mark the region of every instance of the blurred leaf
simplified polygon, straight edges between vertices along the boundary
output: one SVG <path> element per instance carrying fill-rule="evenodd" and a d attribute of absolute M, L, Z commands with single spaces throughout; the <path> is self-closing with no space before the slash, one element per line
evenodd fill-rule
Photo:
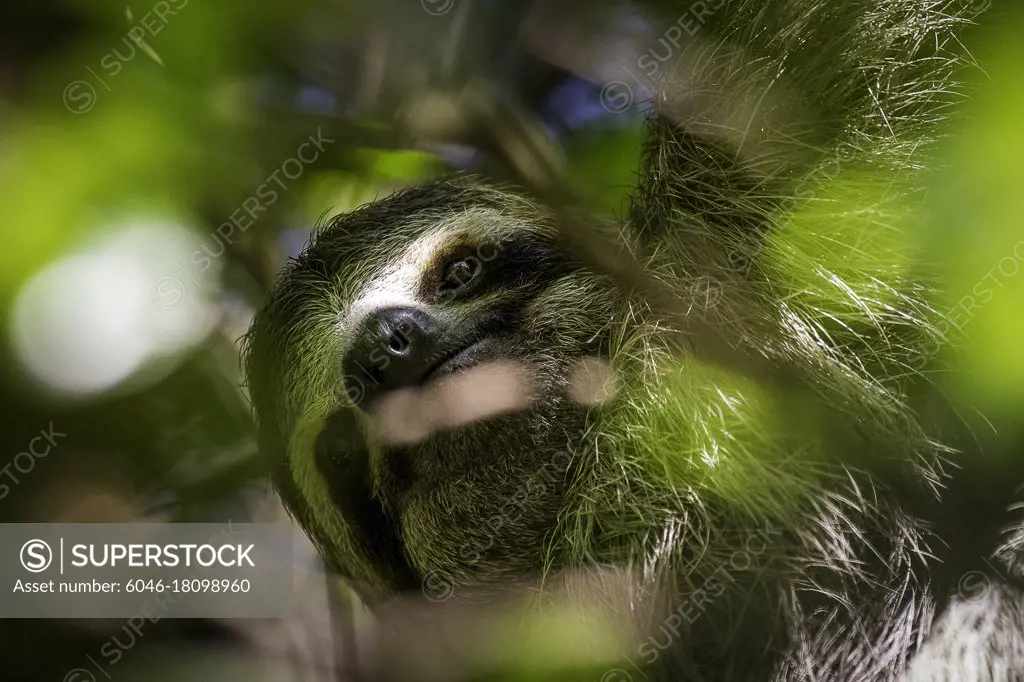
<path fill-rule="evenodd" d="M 957 399 L 974 406 L 1004 410 L 1024 399 L 1024 354 L 1020 351 L 1024 334 L 1024 198 L 1024 131 L 1021 114 L 1024 109 L 1024 91 L 1018 74 L 1024 60 L 1018 31 L 1002 34 L 1001 39 L 989 46 L 993 55 L 985 61 L 990 78 L 967 109 L 967 118 L 961 130 L 945 144 L 947 172 L 938 180 L 933 196 L 934 229 L 929 243 L 945 271 L 946 304 L 952 323 L 970 339 L 962 348 L 950 347 L 944 350 L 957 371 L 950 381 Z"/>

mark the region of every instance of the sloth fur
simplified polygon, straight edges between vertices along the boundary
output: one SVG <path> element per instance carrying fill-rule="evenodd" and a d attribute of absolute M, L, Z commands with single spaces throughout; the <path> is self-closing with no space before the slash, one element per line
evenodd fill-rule
<path fill-rule="evenodd" d="M 247 373 L 263 451 L 271 457 L 280 494 L 332 568 L 351 578 L 371 601 L 442 578 L 461 599 L 486 600 L 519 579 L 549 580 L 564 570 L 615 567 L 635 576 L 633 614 L 649 634 L 639 655 L 665 680 L 1024 680 L 1024 598 L 1016 585 L 1021 543 L 1001 540 L 1012 498 L 995 494 L 968 519 L 950 509 L 946 490 L 961 470 L 959 455 L 913 408 L 939 337 L 933 292 L 914 237 L 930 154 L 959 98 L 957 74 L 967 60 L 957 35 L 980 8 L 965 0 L 728 0 L 701 4 L 699 33 L 677 50 L 659 49 L 662 84 L 631 206 L 621 225 L 595 226 L 676 293 L 678 306 L 709 321 L 736 357 L 750 357 L 787 380 L 748 375 L 704 361 L 698 339 L 679 334 L 672 319 L 560 248 L 556 216 L 524 194 L 467 177 L 447 178 L 405 190 L 330 221 L 282 275 L 247 338 Z M 343 387 L 342 361 L 357 314 L 394 287 L 449 326 L 499 338 L 495 358 L 515 360 L 530 373 L 533 399 L 529 406 L 393 448 L 378 438 Z M 459 247 L 488 252 L 482 292 L 462 300 L 436 297 L 436 270 Z M 572 382 L 581 359 L 594 357 L 614 368 L 618 387 L 610 401 L 588 407 L 572 397 Z M 990 560 L 1001 567 L 981 600 L 963 593 L 961 578 Z"/>

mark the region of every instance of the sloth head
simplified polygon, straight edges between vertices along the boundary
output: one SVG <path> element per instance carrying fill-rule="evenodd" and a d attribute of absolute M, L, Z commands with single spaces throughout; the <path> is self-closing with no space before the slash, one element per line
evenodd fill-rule
<path fill-rule="evenodd" d="M 546 534 L 555 526 L 576 466 L 573 454 L 601 397 L 600 356 L 606 356 L 619 296 L 610 282 L 582 267 L 558 243 L 550 216 L 524 197 L 460 178 L 412 188 L 332 220 L 284 272 L 248 335 L 247 366 L 251 396 L 259 419 L 261 449 L 275 456 L 278 489 L 331 565 L 367 587 L 384 592 L 418 586 L 429 575 L 439 573 L 483 591 L 514 575 L 536 574 L 542 567 Z"/>

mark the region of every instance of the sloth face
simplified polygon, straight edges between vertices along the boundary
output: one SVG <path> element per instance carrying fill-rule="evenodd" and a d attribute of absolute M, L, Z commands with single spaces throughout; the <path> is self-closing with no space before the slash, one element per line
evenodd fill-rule
<path fill-rule="evenodd" d="M 520 196 L 457 179 L 414 188 L 335 219 L 283 275 L 249 333 L 247 365 L 251 394 L 260 423 L 261 448 L 278 456 L 278 484 L 286 500 L 335 568 L 386 590 L 411 588 L 429 576 L 459 586 L 466 595 L 483 593 L 507 578 L 541 571 L 546 533 L 554 527 L 578 459 L 573 454 L 593 410 L 586 392 L 594 357 L 605 353 L 618 299 L 612 284 L 579 266 L 558 246 L 547 214 Z"/>

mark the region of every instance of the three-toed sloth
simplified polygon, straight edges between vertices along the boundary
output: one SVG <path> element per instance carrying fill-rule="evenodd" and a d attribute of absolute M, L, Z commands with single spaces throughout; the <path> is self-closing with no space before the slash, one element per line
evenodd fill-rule
<path fill-rule="evenodd" d="M 277 489 L 332 568 L 351 579 L 370 600 L 443 582 L 454 599 L 486 601 L 525 579 L 543 582 L 565 570 L 617 567 L 631 575 L 635 592 L 628 617 L 649 630 L 640 655 L 667 680 L 1024 680 L 1024 599 L 1016 584 L 1021 543 L 1001 534 L 1012 525 L 1000 490 L 965 507 L 955 482 L 970 469 L 920 411 L 941 323 L 928 301 L 932 287 L 913 238 L 925 173 L 957 95 L 959 31 L 977 12 L 967 0 L 729 0 L 701 10 L 692 36 L 669 30 L 641 58 L 662 68 L 645 154 L 628 212 L 619 223 L 592 228 L 675 298 L 658 304 L 567 247 L 558 214 L 520 191 L 460 175 L 413 187 L 331 220 L 282 274 L 247 338 L 247 374 L 263 451 L 273 459 Z M 690 318 L 715 334 L 690 332 Z"/>

